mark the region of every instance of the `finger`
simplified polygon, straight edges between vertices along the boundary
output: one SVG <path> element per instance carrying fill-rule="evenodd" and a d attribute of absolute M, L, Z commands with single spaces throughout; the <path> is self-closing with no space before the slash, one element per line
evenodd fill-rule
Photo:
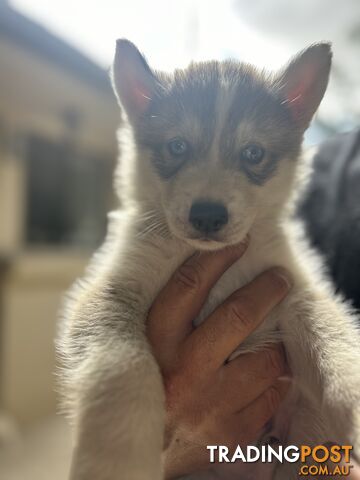
<path fill-rule="evenodd" d="M 219 371 L 220 380 L 219 385 L 222 393 L 222 397 L 226 400 L 226 408 L 231 409 L 237 409 L 246 407 L 270 387 L 279 376 L 284 375 L 286 368 L 286 364 L 284 351 L 282 345 L 277 345 L 261 352 L 242 355 L 223 366 Z M 241 406 L 238 402 L 241 401 Z"/>
<path fill-rule="evenodd" d="M 210 290 L 216 282 L 231 265 L 242 256 L 247 246 L 247 240 L 237 246 L 225 249 L 219 252 L 211 252 L 194 255 L 183 264 L 177 270 L 155 300 L 148 315 L 147 330 L 148 338 L 155 351 L 160 353 L 164 348 L 171 352 L 192 329 L 192 321 L 200 311 Z"/>
<path fill-rule="evenodd" d="M 285 297 L 290 288 L 290 282 L 288 274 L 281 268 L 273 268 L 258 276 L 250 283 L 234 293 L 208 317 L 206 321 L 197 328 L 186 340 L 184 344 L 184 355 L 191 357 L 190 361 L 195 368 L 201 365 L 203 369 L 210 370 L 218 368 L 228 359 L 231 354 L 246 338 L 251 332 L 255 330 L 276 305 Z"/>
<path fill-rule="evenodd" d="M 274 415 L 277 411 L 280 405 L 286 396 L 291 386 L 291 381 L 287 379 L 282 379 L 277 381 L 253 402 L 244 409 L 233 415 L 229 422 L 236 433 L 233 440 L 237 440 L 237 444 L 245 443 L 246 444 L 258 438 L 259 434 L 263 431 L 267 423 Z M 236 430 L 236 424 L 238 427 Z"/>

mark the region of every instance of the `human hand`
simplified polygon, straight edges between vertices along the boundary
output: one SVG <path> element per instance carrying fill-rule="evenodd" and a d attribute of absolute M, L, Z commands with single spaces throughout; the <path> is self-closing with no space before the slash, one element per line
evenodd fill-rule
<path fill-rule="evenodd" d="M 271 269 L 258 276 L 250 283 L 234 293 L 207 318 L 197 329 L 193 328 L 192 321 L 199 313 L 211 289 L 224 272 L 244 253 L 246 246 L 241 245 L 215 253 L 206 253 L 193 256 L 178 269 L 154 302 L 148 316 L 147 334 L 163 376 L 166 396 L 167 414 L 165 433 L 164 457 L 166 478 L 172 478 L 209 467 L 208 445 L 227 445 L 230 449 L 239 444 L 245 445 L 256 439 L 268 421 L 272 418 L 289 387 L 289 381 L 279 379 L 285 372 L 285 361 L 283 349 L 279 345 L 262 352 L 241 355 L 230 362 L 225 362 L 232 353 L 286 295 L 290 287 L 287 274 L 281 269 Z"/>

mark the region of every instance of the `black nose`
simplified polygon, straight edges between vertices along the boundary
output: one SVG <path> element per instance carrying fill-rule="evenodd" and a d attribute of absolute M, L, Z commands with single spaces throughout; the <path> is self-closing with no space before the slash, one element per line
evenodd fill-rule
<path fill-rule="evenodd" d="M 219 231 L 228 221 L 228 212 L 225 206 L 220 203 L 210 202 L 201 201 L 193 203 L 189 215 L 189 220 L 195 229 L 202 233 L 207 234 L 213 233 Z"/>

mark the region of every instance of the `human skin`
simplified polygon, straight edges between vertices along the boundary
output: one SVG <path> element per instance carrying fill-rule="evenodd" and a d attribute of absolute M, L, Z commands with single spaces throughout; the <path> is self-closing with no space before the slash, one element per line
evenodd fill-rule
<path fill-rule="evenodd" d="M 154 302 L 148 316 L 147 329 L 148 337 L 162 372 L 165 387 L 167 408 L 164 454 L 165 474 L 167 479 L 208 468 L 209 458 L 206 445 L 228 445 L 230 449 L 237 444 L 250 444 L 273 416 L 289 388 L 289 379 L 283 349 L 279 346 L 259 353 L 243 355 L 228 364 L 226 360 L 232 352 L 264 319 L 269 312 L 284 298 L 291 287 L 291 281 L 287 273 L 280 269 L 271 269 L 263 273 L 252 282 L 229 297 L 201 326 L 194 330 L 192 322 L 201 309 L 212 287 L 221 276 L 246 251 L 246 243 L 221 252 L 204 254 L 192 257 L 177 270 Z M 360 480 L 360 467 L 352 461 L 351 473 L 347 478 L 351 480 Z"/>
<path fill-rule="evenodd" d="M 245 446 L 255 440 L 274 414 L 289 389 L 290 384 L 283 347 L 278 345 L 264 351 L 241 355 L 230 362 L 226 362 L 231 354 L 261 323 L 274 307 L 284 299 L 291 287 L 290 275 L 280 268 L 273 268 L 256 277 L 252 282 L 235 292 L 206 319 L 198 328 L 194 329 L 192 322 L 200 311 L 212 287 L 221 276 L 246 250 L 246 243 L 218 252 L 197 254 L 186 261 L 175 273 L 153 303 L 148 316 L 147 334 L 163 376 L 167 407 L 164 453 L 165 477 L 169 479 L 209 468 L 209 456 L 206 445 L 227 445 L 230 449 L 239 444 Z"/>

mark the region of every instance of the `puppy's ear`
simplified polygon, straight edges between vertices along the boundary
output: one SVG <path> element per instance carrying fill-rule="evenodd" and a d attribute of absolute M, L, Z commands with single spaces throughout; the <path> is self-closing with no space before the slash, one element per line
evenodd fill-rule
<path fill-rule="evenodd" d="M 331 48 L 331 44 L 327 43 L 319 43 L 313 45 L 297 54 L 283 70 L 278 73 L 276 80 L 276 85 L 279 89 L 280 95 L 282 102 L 287 104 L 291 112 L 293 118 L 299 127 L 306 129 L 308 126 L 324 95 L 328 82 L 332 56 Z"/>
<path fill-rule="evenodd" d="M 112 74 L 114 89 L 117 95 L 121 105 L 125 110 L 130 121 L 133 122 L 140 116 L 145 113 L 156 90 L 158 82 L 146 61 L 134 44 L 125 39 L 119 39 L 116 44 L 116 50 L 113 67 Z"/>

